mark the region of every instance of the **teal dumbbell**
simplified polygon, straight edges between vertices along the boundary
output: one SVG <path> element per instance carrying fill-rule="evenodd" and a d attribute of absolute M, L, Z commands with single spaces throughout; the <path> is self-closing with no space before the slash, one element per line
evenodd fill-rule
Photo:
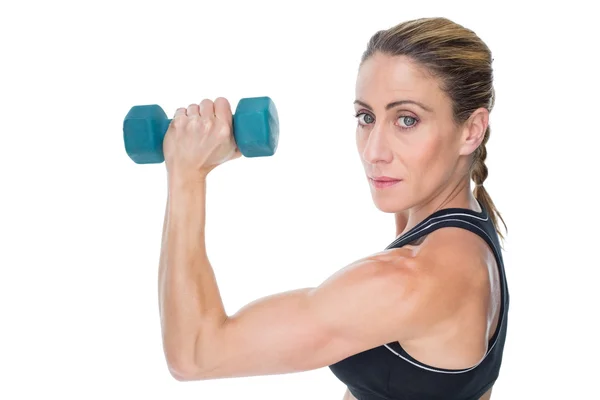
<path fill-rule="evenodd" d="M 272 156 L 277 149 L 279 137 L 279 124 L 277 110 L 272 100 L 268 97 L 242 98 L 238 104 L 233 119 L 233 133 L 236 144 L 243 156 L 250 158 Z M 157 105 L 143 105 L 132 107 L 125 117 L 123 125 L 123 134 L 126 152 L 133 161 L 138 164 L 160 163 L 164 162 L 163 145 L 163 140 L 171 121 L 161 107 Z"/>

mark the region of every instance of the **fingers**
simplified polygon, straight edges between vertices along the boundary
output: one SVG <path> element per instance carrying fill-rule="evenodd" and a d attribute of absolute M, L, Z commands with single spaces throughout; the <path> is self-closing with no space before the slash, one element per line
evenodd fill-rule
<path fill-rule="evenodd" d="M 200 115 L 200 110 L 198 104 L 190 104 L 187 108 L 187 116 L 190 117 L 199 117 Z"/>
<path fill-rule="evenodd" d="M 217 118 L 222 121 L 230 124 L 233 117 L 230 104 L 227 99 L 219 96 L 214 102 L 208 99 L 204 99 L 198 104 L 191 104 L 186 108 L 182 107 L 177 109 L 175 113 L 174 118 L 181 116 L 196 117 L 201 117 L 204 119 L 210 119 Z"/>
<path fill-rule="evenodd" d="M 181 116 L 185 116 L 188 109 L 181 107 L 176 110 L 176 111 L 173 118 L 176 118 Z"/>
<path fill-rule="evenodd" d="M 184 124 L 187 117 L 186 115 L 187 109 L 183 107 L 179 107 L 176 111 L 173 118 L 171 123 L 170 124 L 170 128 L 171 126 L 176 129 L 180 127 Z"/>
<path fill-rule="evenodd" d="M 231 109 L 230 104 L 227 99 L 223 98 L 224 97 L 220 97 L 215 100 L 214 105 L 214 111 L 216 118 L 230 125 L 232 118 L 232 113 Z"/>
<path fill-rule="evenodd" d="M 210 119 L 214 118 L 215 111 L 214 109 L 214 105 L 212 101 L 208 99 L 205 99 L 200 102 L 199 109 L 200 114 L 202 118 Z"/>

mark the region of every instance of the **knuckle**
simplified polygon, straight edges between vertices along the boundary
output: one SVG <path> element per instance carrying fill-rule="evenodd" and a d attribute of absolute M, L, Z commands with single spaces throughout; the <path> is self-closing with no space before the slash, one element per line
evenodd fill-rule
<path fill-rule="evenodd" d="M 213 126 L 213 123 L 211 119 L 205 118 L 201 118 L 200 121 L 202 129 L 206 132 L 210 131 Z"/>
<path fill-rule="evenodd" d="M 220 124 L 216 132 L 219 138 L 219 139 L 224 140 L 228 139 L 230 136 L 229 129 L 227 125 L 225 124 Z"/>

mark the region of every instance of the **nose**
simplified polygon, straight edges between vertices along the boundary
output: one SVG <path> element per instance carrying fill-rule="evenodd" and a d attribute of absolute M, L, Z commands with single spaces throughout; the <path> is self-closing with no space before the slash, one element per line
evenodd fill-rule
<path fill-rule="evenodd" d="M 385 127 L 381 124 L 375 124 L 368 134 L 365 146 L 362 153 L 362 157 L 365 162 L 372 164 L 391 163 L 393 156 L 389 145 L 388 136 Z"/>

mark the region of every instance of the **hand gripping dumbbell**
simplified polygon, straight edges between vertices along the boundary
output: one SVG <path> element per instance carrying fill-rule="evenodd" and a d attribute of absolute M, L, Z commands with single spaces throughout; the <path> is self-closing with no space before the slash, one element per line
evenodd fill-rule
<path fill-rule="evenodd" d="M 278 114 L 275 105 L 269 97 L 242 98 L 238 104 L 233 119 L 233 133 L 236 144 L 243 156 L 248 157 L 257 157 L 272 156 L 278 147 L 279 129 Z M 142 105 L 132 107 L 124 119 L 123 132 L 125 148 L 128 155 L 136 164 L 162 163 L 164 159 L 163 148 L 163 140 L 171 122 L 161 107 L 157 105 Z"/>

